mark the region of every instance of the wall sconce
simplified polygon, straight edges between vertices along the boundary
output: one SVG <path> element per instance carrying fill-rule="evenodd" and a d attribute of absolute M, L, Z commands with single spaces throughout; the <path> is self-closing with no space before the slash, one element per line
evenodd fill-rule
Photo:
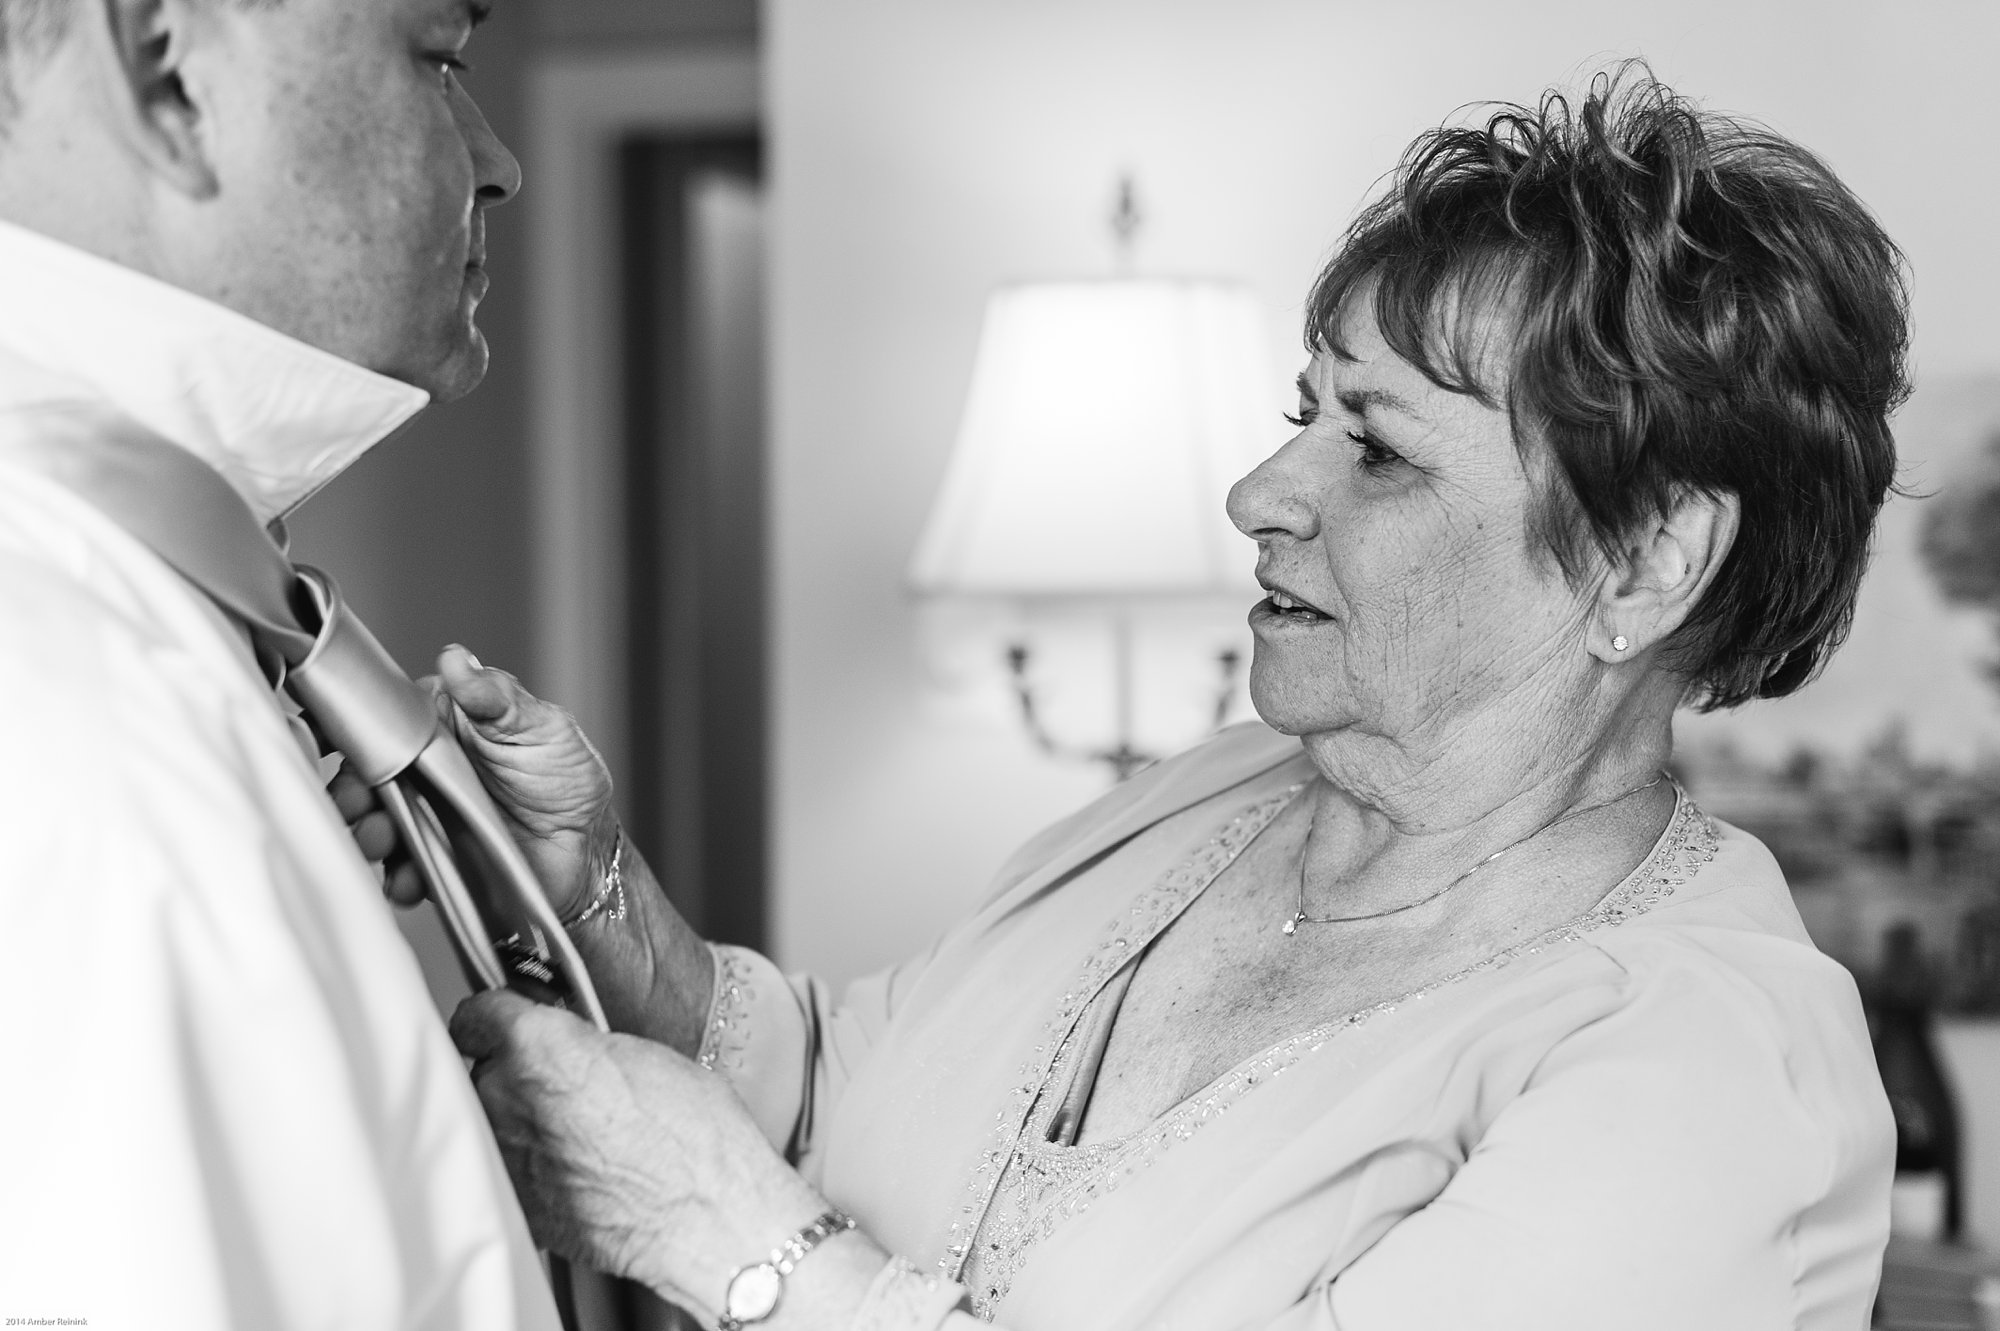
<path fill-rule="evenodd" d="M 1105 608 L 1111 617 L 1116 665 L 1116 740 L 1109 748 L 1072 750 L 1041 724 L 1028 675 L 1030 649 L 1019 641 L 1006 651 L 1023 722 L 1040 748 L 1107 762 L 1121 779 L 1153 759 L 1138 749 L 1133 731 L 1131 612 L 1147 600 L 1251 593 L 1253 552 L 1223 512 L 1227 488 L 1268 453 L 1275 422 L 1273 384 L 1263 342 L 1264 310 L 1247 287 L 1220 281 L 1120 278 L 1026 284 L 1001 288 L 989 300 L 966 408 L 945 476 L 910 566 L 909 581 L 920 594 Z M 1241 658 L 1222 652 L 1219 720 L 1225 711 Z"/>

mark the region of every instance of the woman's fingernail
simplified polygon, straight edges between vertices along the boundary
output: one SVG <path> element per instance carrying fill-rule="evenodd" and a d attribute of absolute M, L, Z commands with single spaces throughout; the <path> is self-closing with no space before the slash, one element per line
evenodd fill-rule
<path fill-rule="evenodd" d="M 484 668 L 478 657 L 468 650 L 464 653 L 467 661 L 474 670 L 483 670 Z"/>

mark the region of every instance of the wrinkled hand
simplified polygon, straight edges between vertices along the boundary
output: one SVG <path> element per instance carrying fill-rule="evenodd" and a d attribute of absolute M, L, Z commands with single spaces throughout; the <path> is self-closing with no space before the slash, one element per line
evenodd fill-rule
<path fill-rule="evenodd" d="M 826 1206 L 770 1146 L 724 1080 L 662 1045 L 638 1037 L 602 1034 L 574 1015 L 501 990 L 470 997 L 454 1014 L 450 1031 L 461 1052 L 473 1059 L 472 1076 L 538 1245 L 585 1265 L 639 1281 L 713 1321 L 732 1271 L 815 1218 Z"/>
<path fill-rule="evenodd" d="M 453 645 L 439 655 L 438 675 L 425 680 L 437 698 L 441 719 L 450 726 L 503 814 L 559 916 L 569 914 L 590 890 L 591 866 L 611 854 L 617 827 L 611 808 L 612 782 L 601 758 L 568 712 L 533 696 L 508 672 L 484 667 L 464 647 Z M 415 905 L 424 898 L 423 886 L 391 819 L 370 788 L 344 765 L 328 789 L 366 859 L 385 864 L 385 891 L 400 905 Z"/>

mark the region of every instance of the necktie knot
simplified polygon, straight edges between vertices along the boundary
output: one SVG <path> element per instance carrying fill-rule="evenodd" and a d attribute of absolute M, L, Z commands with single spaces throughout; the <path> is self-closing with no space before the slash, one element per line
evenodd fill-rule
<path fill-rule="evenodd" d="M 475 983 L 490 989 L 511 983 L 493 940 L 508 938 L 514 985 L 540 999 L 570 1002 L 602 1029 L 606 1019 L 580 959 L 468 758 L 441 724 L 432 697 L 408 677 L 344 602 L 330 577 L 286 557 L 283 527 L 266 531 L 228 482 L 188 452 L 102 411 L 52 409 L 42 413 L 38 437 L 8 442 L 9 450 L 99 509 L 250 630 L 260 662 L 283 661 L 282 683 L 327 739 L 380 795 L 419 866 Z"/>
<path fill-rule="evenodd" d="M 440 723 L 431 696 L 409 678 L 359 618 L 350 612 L 332 579 L 310 566 L 295 566 L 299 600 L 308 603 L 313 639 L 308 653 L 291 662 L 285 685 L 327 737 L 369 785 L 377 787 L 411 767 L 431 742 Z"/>

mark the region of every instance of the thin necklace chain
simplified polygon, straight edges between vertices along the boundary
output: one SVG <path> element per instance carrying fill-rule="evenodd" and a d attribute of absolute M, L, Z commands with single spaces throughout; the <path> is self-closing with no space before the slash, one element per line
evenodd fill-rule
<path fill-rule="evenodd" d="M 1306 872 L 1312 832 L 1309 826 L 1299 868 L 1296 911 L 1283 927 L 1283 934 L 1293 935 L 1301 924 L 1332 924 L 1380 919 L 1414 910 L 1440 898 L 1504 855 L 1559 825 L 1584 814 L 1606 808 L 1659 785 L 1667 776 L 1663 770 L 1650 781 L 1602 801 L 1571 810 L 1552 819 L 1522 837 L 1492 853 L 1452 880 L 1429 894 L 1411 902 L 1379 911 L 1353 915 L 1320 917 L 1309 916 L 1305 911 L 1306 891 Z"/>

